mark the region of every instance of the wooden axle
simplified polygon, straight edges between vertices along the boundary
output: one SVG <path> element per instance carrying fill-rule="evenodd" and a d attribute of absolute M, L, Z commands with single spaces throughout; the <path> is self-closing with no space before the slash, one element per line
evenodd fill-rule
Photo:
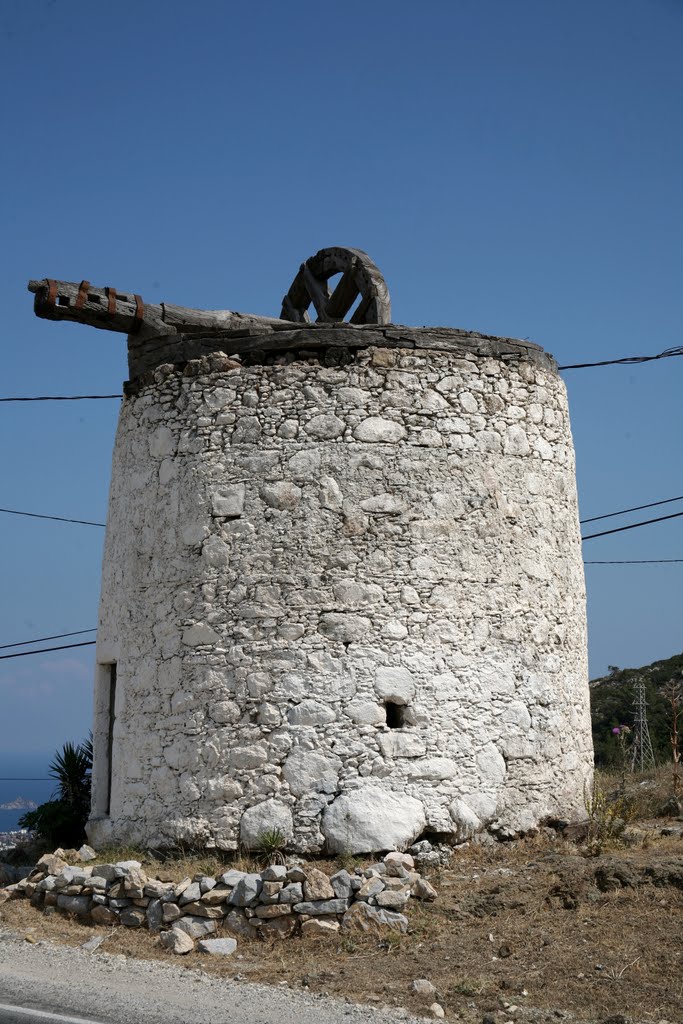
<path fill-rule="evenodd" d="M 94 287 L 87 280 L 79 284 L 49 279 L 28 281 L 28 290 L 35 294 L 34 311 L 38 317 L 51 320 L 63 320 L 80 323 L 100 329 L 129 334 L 144 332 L 145 337 L 247 328 L 258 328 L 291 330 L 291 321 L 265 317 L 225 310 L 210 311 L 183 307 L 167 303 L 153 304 L 145 303 L 140 296 L 131 292 L 122 292 L 110 287 Z"/>

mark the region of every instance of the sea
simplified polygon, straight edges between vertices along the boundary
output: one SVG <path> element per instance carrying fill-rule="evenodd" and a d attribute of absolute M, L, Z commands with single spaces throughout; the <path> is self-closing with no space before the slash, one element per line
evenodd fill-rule
<path fill-rule="evenodd" d="M 0 750 L 0 806 L 17 800 L 30 801 L 38 805 L 50 799 L 56 788 L 57 782 L 49 777 L 49 766 L 55 752 L 44 753 L 11 753 Z M 18 830 L 19 819 L 27 811 L 23 809 L 0 809 L 0 835 Z"/>

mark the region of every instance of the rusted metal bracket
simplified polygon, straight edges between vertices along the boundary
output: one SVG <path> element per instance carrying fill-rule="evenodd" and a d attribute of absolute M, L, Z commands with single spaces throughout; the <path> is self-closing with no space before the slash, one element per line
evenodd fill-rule
<path fill-rule="evenodd" d="M 145 308 L 143 300 L 139 294 L 134 294 L 135 308 L 134 320 L 129 333 L 138 333 L 143 324 L 144 318 L 144 312 Z"/>
<path fill-rule="evenodd" d="M 85 304 L 90 286 L 90 282 L 84 279 L 80 284 L 74 307 L 76 309 L 82 309 Z"/>

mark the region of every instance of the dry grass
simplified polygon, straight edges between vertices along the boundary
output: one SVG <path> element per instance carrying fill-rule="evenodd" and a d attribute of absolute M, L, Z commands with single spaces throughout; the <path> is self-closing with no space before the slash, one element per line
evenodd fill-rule
<path fill-rule="evenodd" d="M 498 1011 L 505 1002 L 547 1010 L 570 1009 L 579 1020 L 602 1019 L 620 1012 L 642 1020 L 679 1020 L 683 998 L 682 949 L 679 937 L 683 923 L 683 890 L 671 885 L 659 887 L 649 884 L 602 893 L 593 885 L 598 864 L 616 859 L 636 870 L 650 864 L 683 862 L 683 838 L 659 836 L 659 828 L 599 859 L 584 857 L 572 844 L 540 837 L 513 844 L 470 848 L 457 852 L 450 866 L 431 877 L 440 894 L 435 904 L 410 903 L 410 934 L 382 939 L 348 936 L 322 940 L 292 939 L 271 944 L 239 940 L 238 955 L 223 962 L 195 953 L 175 962 L 227 977 L 301 987 L 359 1001 L 405 1006 L 415 1012 L 425 1013 L 425 1001 L 409 992 L 412 979 L 424 977 L 433 981 L 448 1015 L 479 1022 L 483 1014 Z M 134 957 L 167 960 L 170 956 L 147 931 L 122 928 L 98 929 L 54 913 L 47 916 L 24 901 L 14 901 L 0 907 L 1 925 L 32 936 L 77 946 L 96 933 L 107 935 L 102 950 Z M 179 877 L 203 871 L 213 874 L 227 866 L 223 860 L 186 854 L 163 860 L 146 858 L 145 870 Z M 108 850 L 101 859 L 133 859 L 134 850 Z M 329 872 L 340 863 L 318 862 Z M 251 860 L 241 860 L 242 867 L 259 867 Z"/>
<path fill-rule="evenodd" d="M 634 774 L 615 770 L 596 770 L 596 780 L 601 789 L 613 799 L 623 796 L 629 802 L 631 817 L 642 822 L 657 818 L 661 807 L 673 794 L 672 764 L 667 764 L 643 773 Z"/>
<path fill-rule="evenodd" d="M 423 1015 L 434 996 L 424 1000 L 409 991 L 413 978 L 431 979 L 448 1016 L 473 1024 L 507 1004 L 534 1008 L 541 1011 L 570 1010 L 578 1020 L 601 1020 L 620 1013 L 642 1021 L 678 1021 L 683 1000 L 683 948 L 680 939 L 683 922 L 683 839 L 681 835 L 661 836 L 662 827 L 673 823 L 654 817 L 671 793 L 671 767 L 640 776 L 598 773 L 598 787 L 610 809 L 620 800 L 631 818 L 626 829 L 580 847 L 545 835 L 510 844 L 471 847 L 457 851 L 449 867 L 430 875 L 440 895 L 433 905 L 410 901 L 410 934 L 379 939 L 346 935 L 316 940 L 296 938 L 271 944 L 240 939 L 236 956 L 221 961 L 195 953 L 174 962 L 222 976 L 307 989 L 357 1001 L 402 1006 Z M 44 939 L 78 946 L 94 934 L 106 935 L 102 950 L 136 958 L 168 960 L 171 956 L 147 930 L 90 927 L 56 912 L 45 914 L 21 900 L 0 906 L 0 924 L 36 940 Z M 201 874 L 216 875 L 230 867 L 251 871 L 261 870 L 263 859 L 252 855 L 228 856 L 186 850 L 169 855 L 128 848 L 100 850 L 96 863 L 136 858 L 150 876 L 176 880 Z M 602 892 L 595 885 L 597 869 L 615 863 L 635 872 L 640 884 Z M 642 880 L 643 867 L 679 864 L 678 881 L 657 886 Z M 348 857 L 315 862 L 329 874 L 342 867 L 352 870 L 369 860 Z"/>

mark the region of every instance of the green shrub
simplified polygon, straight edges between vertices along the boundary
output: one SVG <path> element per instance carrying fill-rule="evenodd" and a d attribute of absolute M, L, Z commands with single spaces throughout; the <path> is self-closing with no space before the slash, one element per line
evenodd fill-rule
<path fill-rule="evenodd" d="M 19 826 L 35 833 L 36 837 L 52 846 L 72 847 L 81 845 L 85 839 L 85 826 L 90 810 L 92 755 L 92 739 L 88 740 L 77 746 L 69 742 L 55 756 L 51 764 L 49 773 L 58 783 L 53 799 L 26 813 L 19 819 Z"/>

